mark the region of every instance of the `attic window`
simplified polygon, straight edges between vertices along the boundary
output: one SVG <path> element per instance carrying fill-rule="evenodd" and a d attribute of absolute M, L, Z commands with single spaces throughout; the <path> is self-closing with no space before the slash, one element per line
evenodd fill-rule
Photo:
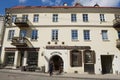
<path fill-rule="evenodd" d="M 93 6 L 95 7 L 99 7 L 99 5 L 97 3 Z"/>
<path fill-rule="evenodd" d="M 75 7 L 83 6 L 83 5 L 79 3 L 75 3 Z"/>

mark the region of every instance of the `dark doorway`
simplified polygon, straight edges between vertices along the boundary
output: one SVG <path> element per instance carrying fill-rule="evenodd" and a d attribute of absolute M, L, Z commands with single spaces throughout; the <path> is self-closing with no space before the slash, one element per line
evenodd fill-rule
<path fill-rule="evenodd" d="M 84 64 L 84 71 L 89 73 L 90 74 L 94 74 L 94 64 Z"/>
<path fill-rule="evenodd" d="M 61 57 L 56 55 L 54 56 L 50 59 L 50 62 L 53 62 L 54 66 L 54 71 L 59 71 L 59 70 L 63 71 L 63 61 Z"/>
<path fill-rule="evenodd" d="M 20 56 L 20 66 L 23 66 L 23 61 L 24 55 L 24 51 L 21 51 L 19 52 Z"/>
<path fill-rule="evenodd" d="M 111 55 L 101 55 L 101 60 L 102 70 L 102 74 L 108 74 L 113 73 L 112 65 L 113 57 L 115 56 Z"/>

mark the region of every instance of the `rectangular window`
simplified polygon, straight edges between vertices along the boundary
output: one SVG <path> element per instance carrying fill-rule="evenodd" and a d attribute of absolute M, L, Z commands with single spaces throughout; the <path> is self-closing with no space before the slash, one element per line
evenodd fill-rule
<path fill-rule="evenodd" d="M 72 40 L 78 40 L 78 30 L 72 30 L 71 33 Z"/>
<path fill-rule="evenodd" d="M 27 30 L 20 30 L 20 37 L 25 37 L 27 33 Z"/>
<path fill-rule="evenodd" d="M 90 40 L 90 31 L 88 30 L 84 30 L 84 40 Z"/>
<path fill-rule="evenodd" d="M 25 22 L 28 20 L 28 15 L 22 15 L 22 19 L 24 23 Z"/>
<path fill-rule="evenodd" d="M 118 39 L 120 39 L 120 31 L 118 31 Z"/>
<path fill-rule="evenodd" d="M 58 22 L 58 14 L 53 14 L 53 22 Z"/>
<path fill-rule="evenodd" d="M 17 15 L 12 15 L 12 22 L 14 23 L 17 17 Z"/>
<path fill-rule="evenodd" d="M 39 15 L 37 14 L 35 14 L 33 20 L 33 22 L 38 22 L 39 20 Z"/>
<path fill-rule="evenodd" d="M 29 51 L 28 52 L 28 56 L 27 54 L 28 58 L 27 56 L 27 62 L 28 66 L 38 66 L 38 52 L 32 51 L 33 52 Z"/>
<path fill-rule="evenodd" d="M 76 22 L 77 20 L 76 14 L 71 14 L 71 22 Z"/>
<path fill-rule="evenodd" d="M 115 19 L 120 19 L 120 14 L 115 14 Z"/>
<path fill-rule="evenodd" d="M 88 14 L 83 14 L 83 22 L 88 22 Z"/>
<path fill-rule="evenodd" d="M 31 39 L 32 40 L 37 40 L 38 36 L 38 30 L 32 30 Z"/>
<path fill-rule="evenodd" d="M 54 41 L 58 40 L 58 30 L 52 30 L 52 39 L 53 41 L 56 40 Z"/>
<path fill-rule="evenodd" d="M 15 30 L 9 30 L 8 35 L 8 40 L 13 40 L 11 39 L 15 36 L 14 35 Z"/>
<path fill-rule="evenodd" d="M 15 53 L 11 52 L 6 52 L 8 53 L 4 53 L 6 54 L 5 57 L 5 66 L 13 66 L 14 64 Z"/>
<path fill-rule="evenodd" d="M 105 22 L 105 19 L 104 14 L 100 14 L 100 20 L 101 22 Z"/>
<path fill-rule="evenodd" d="M 104 40 L 108 40 L 108 31 L 106 30 L 102 30 L 102 39 Z"/>
<path fill-rule="evenodd" d="M 76 50 L 72 50 L 74 51 L 70 51 L 70 63 L 71 67 L 78 67 L 82 66 L 82 56 L 81 52 L 80 52 Z"/>

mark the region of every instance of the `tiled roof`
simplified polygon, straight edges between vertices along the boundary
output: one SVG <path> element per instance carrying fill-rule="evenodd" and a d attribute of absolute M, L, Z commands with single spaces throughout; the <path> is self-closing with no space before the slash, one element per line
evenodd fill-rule
<path fill-rule="evenodd" d="M 100 7 L 90 6 L 14 6 L 16 7 L 12 7 L 12 9 L 18 9 L 31 8 L 120 8 L 118 7 L 102 7 L 98 6 Z"/>

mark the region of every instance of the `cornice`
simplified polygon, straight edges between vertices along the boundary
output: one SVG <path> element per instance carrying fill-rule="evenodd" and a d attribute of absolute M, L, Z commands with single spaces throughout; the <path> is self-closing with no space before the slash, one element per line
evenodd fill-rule
<path fill-rule="evenodd" d="M 32 28 L 37 27 L 45 27 L 43 28 L 48 27 L 113 27 L 113 25 L 30 25 L 31 28 L 34 27 Z M 10 27 L 6 27 L 9 28 L 18 27 L 16 26 L 12 26 Z M 21 28 L 22 28 L 22 27 L 21 26 Z"/>
<path fill-rule="evenodd" d="M 10 8 L 6 10 L 9 11 L 11 13 L 120 13 L 120 8 L 108 8 L 104 7 L 106 8 L 98 7 L 100 8 L 90 7 L 73 7 L 75 8 L 61 7 L 56 8 L 52 7 L 54 8 L 48 7 L 44 8 L 44 7 L 39 8 L 35 7 L 37 8 L 23 8 L 15 9 L 17 8 L 13 9 L 15 8 Z"/>

